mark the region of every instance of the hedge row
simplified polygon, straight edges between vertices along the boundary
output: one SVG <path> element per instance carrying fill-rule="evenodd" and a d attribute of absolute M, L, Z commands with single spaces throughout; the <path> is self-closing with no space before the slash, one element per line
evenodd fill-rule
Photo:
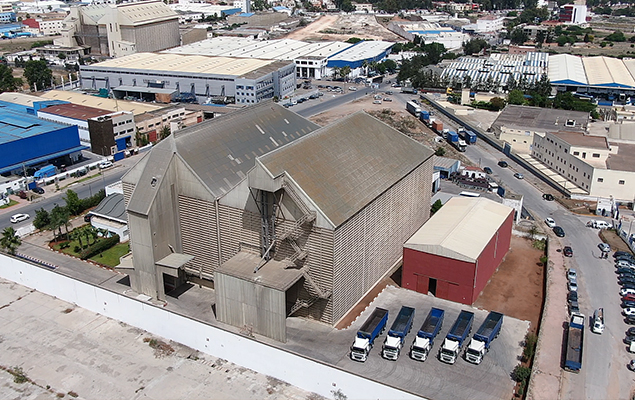
<path fill-rule="evenodd" d="M 106 250 L 114 246 L 119 243 L 120 238 L 118 235 L 114 235 L 114 236 L 104 239 L 81 251 L 80 258 L 84 260 L 89 258 Z"/>

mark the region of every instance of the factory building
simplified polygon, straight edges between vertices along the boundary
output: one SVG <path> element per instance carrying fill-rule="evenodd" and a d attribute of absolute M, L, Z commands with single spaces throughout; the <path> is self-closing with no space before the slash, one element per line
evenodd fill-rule
<path fill-rule="evenodd" d="M 53 163 L 57 165 L 68 165 L 78 160 L 81 155 L 81 151 L 87 147 L 80 145 L 78 129 L 76 126 L 69 126 L 43 120 L 23 112 L 19 112 L 3 108 L 0 120 L 0 165 L 0 173 L 15 173 L 22 174 L 25 167 L 42 165 L 48 163 Z"/>
<path fill-rule="evenodd" d="M 93 55 L 120 57 L 138 52 L 152 52 L 174 47 L 180 45 L 178 14 L 172 10 L 161 1 L 154 0 L 119 4 L 97 3 L 84 6 L 71 7 L 70 12 L 64 20 L 61 32 L 62 37 L 55 40 L 54 44 L 66 47 L 89 46 Z"/>
<path fill-rule="evenodd" d="M 110 89 L 117 98 L 142 99 L 153 101 L 183 93 L 194 95 L 200 103 L 212 97 L 235 98 L 235 103 L 252 104 L 275 97 L 283 98 L 292 94 L 295 88 L 295 68 L 293 63 L 289 62 L 271 60 L 200 56 L 189 56 L 173 54 L 138 53 L 90 65 L 80 66 L 80 82 L 82 87 L 88 89 Z"/>
<path fill-rule="evenodd" d="M 340 42 L 322 42 L 312 43 L 289 39 L 269 40 L 264 41 L 232 37 L 218 37 L 163 51 L 162 53 L 232 57 L 270 59 L 294 62 L 296 67 L 296 77 L 303 79 L 320 79 L 332 75 L 334 67 L 351 67 L 351 78 L 361 74 L 363 64 L 382 60 L 387 57 L 394 43 L 379 41 L 366 41 L 355 44 Z"/>
<path fill-rule="evenodd" d="M 464 42 L 470 41 L 470 35 L 456 31 L 450 27 L 441 25 L 438 23 L 428 22 L 393 21 L 388 25 L 388 29 L 410 41 L 414 41 L 415 37 L 420 37 L 424 44 L 437 43 L 443 44 L 445 48 L 449 50 L 460 49 Z"/>
<path fill-rule="evenodd" d="M 214 281 L 216 319 L 235 326 L 251 326 L 254 332 L 282 341 L 286 340 L 286 317 L 298 315 L 334 325 L 383 277 L 397 266 L 402 253 L 402 244 L 428 219 L 432 176 L 432 151 L 365 113 L 356 113 L 323 128 L 274 103 L 268 102 L 252 106 L 181 131 L 161 142 L 123 177 L 131 237 L 132 261 L 131 285 L 135 291 L 157 298 L 164 298 L 166 291 L 178 286 L 192 276 Z"/>
<path fill-rule="evenodd" d="M 514 209 L 485 198 L 453 197 L 413 235 L 403 245 L 403 261 L 402 286 L 415 291 L 456 302 L 469 305 L 474 303 L 506 255 L 510 247 L 512 228 L 514 217 Z"/>

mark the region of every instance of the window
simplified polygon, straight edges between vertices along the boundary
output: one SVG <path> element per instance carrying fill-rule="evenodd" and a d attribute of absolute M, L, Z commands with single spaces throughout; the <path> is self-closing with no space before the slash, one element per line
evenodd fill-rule
<path fill-rule="evenodd" d="M 603 182 L 603 178 L 599 178 L 598 177 L 597 182 L 601 182 L 599 183 Z"/>
<path fill-rule="evenodd" d="M 624 185 L 625 183 L 625 181 L 623 180 L 619 180 L 618 183 L 620 185 Z"/>
<path fill-rule="evenodd" d="M 600 154 L 598 153 L 593 153 L 592 156 L 594 158 L 599 158 L 600 156 Z"/>
<path fill-rule="evenodd" d="M 579 156 L 580 152 L 579 154 L 579 151 L 574 151 L 573 154 L 575 156 Z"/>

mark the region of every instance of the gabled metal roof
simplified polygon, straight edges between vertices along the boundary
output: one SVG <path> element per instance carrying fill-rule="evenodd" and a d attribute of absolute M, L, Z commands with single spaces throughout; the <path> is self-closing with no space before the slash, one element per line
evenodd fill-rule
<path fill-rule="evenodd" d="M 393 128 L 363 112 L 358 112 L 316 131 L 312 134 L 259 158 L 263 166 L 275 177 L 285 172 L 292 178 L 336 227 L 342 224 L 432 156 L 433 150 L 409 138 Z"/>
<path fill-rule="evenodd" d="M 249 170 L 254 167 L 256 158 L 315 131 L 320 126 L 272 102 L 264 102 L 211 120 L 200 123 L 176 132 L 153 148 L 131 198 L 128 210 L 146 215 L 157 190 L 172 158 L 176 153 L 199 178 L 215 197 L 220 197 L 245 179 Z M 156 179 L 152 187 L 152 179 Z"/>

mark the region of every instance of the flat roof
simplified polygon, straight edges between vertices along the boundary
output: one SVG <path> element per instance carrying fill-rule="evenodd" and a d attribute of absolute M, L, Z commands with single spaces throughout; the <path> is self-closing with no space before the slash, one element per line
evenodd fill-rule
<path fill-rule="evenodd" d="M 606 137 L 595 136 L 585 135 L 581 132 L 558 131 L 560 132 L 553 132 L 552 134 L 568 143 L 573 146 L 593 148 L 607 150 L 609 149 L 609 146 Z"/>
<path fill-rule="evenodd" d="M 619 143 L 618 154 L 610 154 L 606 162 L 607 168 L 613 170 L 635 172 L 635 144 L 627 144 Z"/>
<path fill-rule="evenodd" d="M 53 105 L 38 110 L 38 112 L 43 112 L 80 120 L 86 120 L 97 117 L 107 115 L 112 113 L 112 111 L 103 109 L 69 103 L 65 104 Z"/>
<path fill-rule="evenodd" d="M 234 58 L 220 56 L 216 57 L 193 55 L 186 55 L 163 53 L 137 53 L 91 65 L 87 69 L 95 68 L 108 70 L 113 68 L 122 69 L 178 72 L 189 73 L 193 73 L 203 75 L 219 75 L 240 76 L 267 66 L 273 63 L 273 60 Z"/>
<path fill-rule="evenodd" d="M 66 128 L 68 126 L 44 120 L 25 113 L 21 113 L 6 109 L 0 111 L 0 144 L 7 143 L 42 134 L 48 132 Z"/>
<path fill-rule="evenodd" d="M 172 253 L 160 260 L 156 261 L 156 264 L 165 267 L 176 269 L 183 267 L 186 263 L 194 259 L 194 256 L 189 255 L 180 253 Z"/>
<path fill-rule="evenodd" d="M 415 250 L 468 262 L 475 262 L 490 241 L 514 209 L 485 198 L 453 197 L 446 202 L 440 210 L 436 213 L 412 236 L 406 242 L 403 247 Z"/>
<path fill-rule="evenodd" d="M 289 288 L 302 277 L 302 272 L 296 268 L 287 268 L 285 263 L 273 260 L 270 260 L 265 263 L 255 273 L 254 271 L 260 262 L 261 258 L 258 254 L 241 251 L 224 263 L 215 272 L 251 282 L 255 284 L 275 289 L 281 291 L 285 291 Z"/>
<path fill-rule="evenodd" d="M 590 85 L 605 86 L 635 87 L 635 82 L 628 69 L 620 59 L 601 56 L 589 57 L 582 58 L 588 81 Z"/>
<path fill-rule="evenodd" d="M 384 52 L 391 48 L 396 43 L 381 41 L 363 41 L 354 45 L 332 57 L 333 60 L 351 61 L 352 62 L 367 59 L 375 56 L 380 53 Z"/>
<path fill-rule="evenodd" d="M 573 131 L 583 131 L 588 124 L 589 118 L 589 113 L 585 112 L 525 106 L 515 105 L 507 105 L 492 124 L 492 128 L 499 129 L 504 126 L 507 127 L 514 127 L 520 129 L 531 129 L 540 130 L 545 132 L 550 131 L 564 130 Z M 571 120 L 575 121 L 575 126 L 567 126 L 566 123 Z"/>
<path fill-rule="evenodd" d="M 112 99 L 99 97 L 79 92 L 71 91 L 52 90 L 43 93 L 41 97 L 45 99 L 50 99 L 63 100 L 75 104 L 79 104 L 109 110 L 112 112 L 117 111 L 127 111 L 131 112 L 135 115 L 141 114 L 147 112 L 159 110 L 165 107 L 163 107 L 155 104 Z"/>
<path fill-rule="evenodd" d="M 14 92 L 5 92 L 0 94 L 0 100 L 16 104 L 19 104 L 24 106 L 28 106 L 32 107 L 34 102 L 42 101 L 43 99 L 37 96 L 20 93 Z"/>

